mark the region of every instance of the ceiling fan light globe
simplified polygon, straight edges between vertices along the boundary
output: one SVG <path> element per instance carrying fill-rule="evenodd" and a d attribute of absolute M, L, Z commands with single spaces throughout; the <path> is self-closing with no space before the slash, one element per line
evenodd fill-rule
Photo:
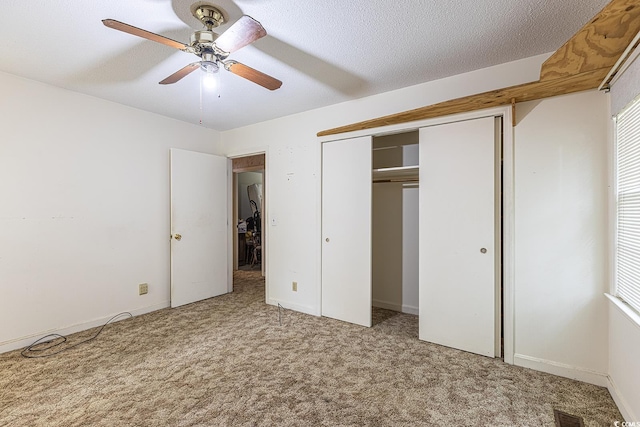
<path fill-rule="evenodd" d="M 211 72 L 206 72 L 202 77 L 202 85 L 205 89 L 210 90 L 215 90 L 218 84 L 217 79 L 217 75 Z"/>
<path fill-rule="evenodd" d="M 202 70 L 207 74 L 212 74 L 217 73 L 219 69 L 219 65 L 215 62 L 209 61 L 201 61 L 200 65 Z"/>
<path fill-rule="evenodd" d="M 213 90 L 217 88 L 218 82 L 217 72 L 219 71 L 219 65 L 217 61 L 207 61 L 205 60 L 200 62 L 200 68 L 204 71 L 204 75 L 201 77 L 202 81 L 202 85 L 205 89 L 209 90 Z"/>

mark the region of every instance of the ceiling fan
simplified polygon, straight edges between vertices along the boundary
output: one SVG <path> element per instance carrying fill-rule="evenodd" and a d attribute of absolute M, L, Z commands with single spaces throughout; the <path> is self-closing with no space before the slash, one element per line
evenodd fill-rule
<path fill-rule="evenodd" d="M 190 38 L 190 44 L 185 44 L 113 19 L 106 19 L 102 21 L 105 26 L 175 48 L 185 52 L 192 53 L 200 57 L 201 61 L 191 63 L 159 82 L 161 84 L 174 84 L 198 68 L 208 73 L 216 73 L 221 67 L 235 74 L 270 90 L 275 90 L 281 87 L 281 81 L 250 67 L 233 60 L 226 60 L 230 54 L 268 34 L 259 22 L 249 16 L 244 15 L 220 35 L 211 31 L 225 22 L 225 18 L 221 10 L 213 5 L 207 3 L 199 2 L 191 6 L 191 11 L 194 16 L 203 23 L 206 29 L 195 31 Z"/>

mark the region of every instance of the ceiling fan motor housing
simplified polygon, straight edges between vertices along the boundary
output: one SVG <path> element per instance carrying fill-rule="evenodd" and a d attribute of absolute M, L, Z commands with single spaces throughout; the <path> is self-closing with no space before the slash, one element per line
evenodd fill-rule
<path fill-rule="evenodd" d="M 197 45 L 202 44 L 209 45 L 213 43 L 218 36 L 218 35 L 208 30 L 199 30 L 201 31 L 196 31 L 192 34 L 190 38 L 191 46 L 195 47 Z"/>
<path fill-rule="evenodd" d="M 229 54 L 221 50 L 215 45 L 215 41 L 218 37 L 218 35 L 209 30 L 201 30 L 193 33 L 191 37 L 191 41 L 190 45 L 193 49 L 193 53 L 202 58 L 204 61 L 216 63 L 218 61 L 223 61 Z"/>

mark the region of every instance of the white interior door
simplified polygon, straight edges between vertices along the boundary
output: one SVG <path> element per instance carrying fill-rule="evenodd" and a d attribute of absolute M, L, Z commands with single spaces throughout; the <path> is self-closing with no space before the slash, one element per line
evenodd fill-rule
<path fill-rule="evenodd" d="M 226 293 L 229 289 L 228 212 L 228 159 L 219 156 L 171 148 L 171 306 L 175 307 Z"/>
<path fill-rule="evenodd" d="M 495 118 L 489 117 L 420 129 L 419 248 L 419 337 L 423 340 L 491 357 L 495 354 L 495 246 Z"/>
<path fill-rule="evenodd" d="M 372 138 L 368 136 L 346 140 L 323 143 L 322 191 L 322 315 L 367 327 L 371 327 L 371 253 L 372 171 Z"/>

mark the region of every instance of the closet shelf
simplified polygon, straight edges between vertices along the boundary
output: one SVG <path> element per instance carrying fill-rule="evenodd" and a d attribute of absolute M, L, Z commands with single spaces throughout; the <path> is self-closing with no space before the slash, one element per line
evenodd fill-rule
<path fill-rule="evenodd" d="M 419 168 L 418 164 L 413 166 L 407 166 L 373 169 L 373 182 L 397 182 L 418 181 L 419 177 Z"/>

